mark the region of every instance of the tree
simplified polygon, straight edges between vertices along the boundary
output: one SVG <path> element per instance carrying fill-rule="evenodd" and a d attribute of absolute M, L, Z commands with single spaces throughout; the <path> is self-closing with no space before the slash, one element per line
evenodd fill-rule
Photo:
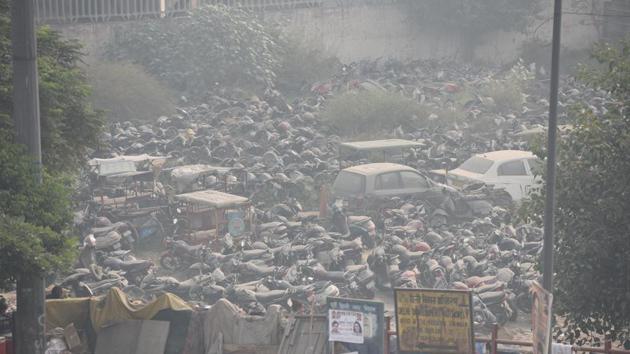
<path fill-rule="evenodd" d="M 98 142 L 103 123 L 102 114 L 93 110 L 90 105 L 90 90 L 85 77 L 79 66 L 81 59 L 81 46 L 78 42 L 64 39 L 57 32 L 43 26 L 37 30 L 38 44 L 38 59 L 40 102 L 40 113 L 42 137 L 42 159 L 44 164 L 52 172 L 73 170 L 78 168 L 85 159 L 89 147 L 93 147 Z M 8 0 L 0 0 L 0 129 L 11 130 L 12 92 L 11 34 Z"/>
<path fill-rule="evenodd" d="M 463 38 L 464 50 L 464 59 L 472 59 L 473 52 L 476 46 L 481 43 L 484 35 L 492 31 L 522 31 L 526 29 L 533 15 L 537 14 L 541 9 L 539 0 L 425 0 L 421 1 L 413 0 L 404 0 L 402 4 L 412 23 L 423 30 L 427 30 L 457 34 Z"/>
<path fill-rule="evenodd" d="M 624 331 L 630 330 L 630 231 L 630 154 L 630 71 L 630 41 L 626 41 L 620 48 L 600 44 L 595 48 L 594 57 L 602 65 L 596 68 L 584 68 L 581 73 L 582 80 L 594 88 L 599 88 L 611 92 L 613 100 L 606 105 L 604 113 L 596 113 L 586 107 L 574 107 L 573 113 L 575 117 L 574 128 L 558 142 L 557 200 L 555 246 L 555 270 L 554 294 L 555 312 L 568 320 L 563 329 L 570 340 L 584 341 L 594 334 L 609 332 L 613 339 L 628 338 Z M 539 220 L 544 206 L 544 196 L 536 196 L 528 207 L 530 215 Z"/>
<path fill-rule="evenodd" d="M 69 232 L 72 215 L 70 182 L 64 175 L 74 173 L 85 159 L 88 149 L 97 143 L 103 123 L 101 114 L 92 110 L 89 104 L 90 89 L 79 66 L 81 58 L 80 45 L 76 42 L 62 39 L 58 33 L 48 28 L 41 28 L 37 31 L 38 43 L 38 60 L 43 164 L 41 185 L 36 181 L 33 169 L 35 165 L 23 147 L 15 144 L 11 117 L 12 111 L 12 70 L 11 29 L 9 1 L 0 0 L 0 270 L 0 289 L 13 283 L 18 273 L 41 274 L 58 269 L 66 265 L 73 259 L 74 241 Z"/>
<path fill-rule="evenodd" d="M 65 235 L 72 219 L 70 196 L 71 191 L 66 180 L 43 171 L 43 183 L 39 183 L 34 179 L 34 164 L 22 147 L 11 142 L 13 138 L 7 131 L 0 132 L 0 138 L 3 142 L 0 146 L 0 270 L 0 288 L 5 288 L 14 282 L 17 274 L 25 272 L 33 274 L 41 274 L 65 266 L 73 257 L 74 243 L 73 239 Z"/>
<path fill-rule="evenodd" d="M 202 7 L 193 11 L 189 16 L 152 20 L 124 26 L 116 31 L 115 39 L 107 46 L 110 59 L 127 60 L 144 66 L 150 73 L 163 80 L 174 89 L 184 92 L 194 98 L 204 97 L 207 93 L 226 88 L 243 87 L 265 87 L 275 79 L 275 70 L 279 64 L 278 34 L 262 24 L 255 16 L 243 10 L 232 7 L 219 5 Z"/>

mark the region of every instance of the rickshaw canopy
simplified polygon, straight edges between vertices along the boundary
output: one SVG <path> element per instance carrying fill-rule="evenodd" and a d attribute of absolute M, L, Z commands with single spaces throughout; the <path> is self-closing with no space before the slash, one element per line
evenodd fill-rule
<path fill-rule="evenodd" d="M 249 200 L 248 198 L 231 194 L 213 190 L 204 190 L 188 193 L 180 194 L 175 196 L 176 200 L 189 203 L 195 203 L 217 209 L 235 208 L 249 205 Z"/>
<path fill-rule="evenodd" d="M 398 149 L 418 147 L 423 145 L 422 143 L 401 139 L 386 139 L 382 140 L 361 141 L 353 142 L 345 142 L 340 144 L 341 147 L 356 151 L 370 151 L 393 150 Z"/>

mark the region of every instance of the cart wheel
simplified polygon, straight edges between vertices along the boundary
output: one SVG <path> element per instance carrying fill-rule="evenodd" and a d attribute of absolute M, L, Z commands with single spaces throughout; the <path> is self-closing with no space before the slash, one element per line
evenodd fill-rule
<path fill-rule="evenodd" d="M 160 259 L 160 265 L 165 269 L 170 271 L 174 271 L 178 269 L 181 265 L 177 257 L 176 257 L 169 255 L 163 255 Z"/>

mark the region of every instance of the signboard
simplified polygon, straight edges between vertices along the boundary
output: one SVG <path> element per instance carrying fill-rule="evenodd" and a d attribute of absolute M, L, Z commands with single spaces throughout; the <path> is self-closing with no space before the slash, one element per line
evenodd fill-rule
<path fill-rule="evenodd" d="M 380 302 L 343 298 L 327 297 L 328 317 L 328 331 L 329 341 L 343 342 L 346 348 L 359 354 L 380 354 L 385 352 L 384 340 L 385 334 L 384 309 L 384 304 Z"/>
<path fill-rule="evenodd" d="M 552 294 L 543 288 L 538 282 L 534 282 L 532 285 L 530 290 L 532 294 L 532 314 L 531 318 L 532 322 L 533 344 L 533 354 L 548 354 L 550 346 L 550 334 L 552 310 Z"/>
<path fill-rule="evenodd" d="M 404 353 L 459 353 L 474 354 L 472 315 L 472 294 L 468 291 L 424 289 L 395 289 L 396 327 L 399 352 Z"/>
<path fill-rule="evenodd" d="M 244 219 L 243 211 L 231 211 L 226 213 L 226 217 L 228 220 L 228 231 L 232 236 L 236 237 L 241 236 L 244 232 L 246 227 Z"/>
<path fill-rule="evenodd" d="M 363 330 L 364 324 L 369 324 L 369 319 L 364 319 L 365 316 L 360 311 L 334 310 L 329 310 L 328 316 L 329 330 L 329 341 L 337 341 L 341 342 L 363 344 L 364 342 L 364 337 Z"/>

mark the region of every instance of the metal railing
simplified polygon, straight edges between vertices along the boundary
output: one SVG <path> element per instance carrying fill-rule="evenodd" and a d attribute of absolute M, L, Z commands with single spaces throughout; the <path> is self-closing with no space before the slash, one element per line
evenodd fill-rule
<path fill-rule="evenodd" d="M 121 21 L 137 20 L 147 18 L 156 18 L 180 15 L 205 4 L 216 5 L 220 4 L 257 11 L 289 10 L 303 8 L 326 7 L 345 7 L 361 5 L 373 5 L 392 4 L 399 0 L 36 0 L 36 18 L 39 23 L 64 23 Z"/>
<path fill-rule="evenodd" d="M 312 7 L 321 7 L 327 0 L 202 0 L 202 4 L 213 4 L 211 5 L 223 4 L 229 6 L 244 8 L 260 11 L 261 10 L 281 10 Z"/>
<path fill-rule="evenodd" d="M 59 22 L 67 23 L 78 22 L 103 22 L 117 20 L 134 20 L 147 17 L 157 17 L 164 13 L 165 9 L 161 0 L 36 0 L 36 19 L 40 22 L 54 23 Z"/>

